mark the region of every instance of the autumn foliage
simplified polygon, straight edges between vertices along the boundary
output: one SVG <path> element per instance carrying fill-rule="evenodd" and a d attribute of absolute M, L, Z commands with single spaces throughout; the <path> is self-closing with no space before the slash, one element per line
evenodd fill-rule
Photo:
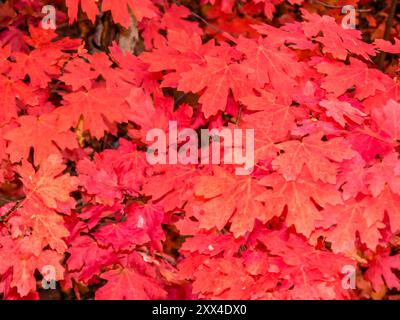
<path fill-rule="evenodd" d="M 399 66 L 400 42 L 395 36 L 400 30 L 396 14 L 390 26 L 387 22 L 391 1 L 348 1 L 327 1 L 332 7 L 305 0 L 212 0 L 192 1 L 140 0 L 42 0 L 16 0 L 0 3 L 0 295 L 4 299 L 373 299 L 400 298 L 400 89 Z M 155 127 L 168 131 L 169 121 L 177 121 L 179 128 L 255 129 L 255 167 L 251 175 L 237 176 L 233 165 L 148 164 L 146 133 Z M 342 28 L 340 6 L 349 3 L 360 9 L 355 30 Z M 42 6 L 55 6 L 57 30 L 42 28 Z M 348 267 L 355 269 L 356 286 L 350 289 L 342 284 Z M 50 265 L 57 288 L 46 290 L 41 283 Z M 389 27 L 389 37 L 384 38 L 385 27 Z"/>

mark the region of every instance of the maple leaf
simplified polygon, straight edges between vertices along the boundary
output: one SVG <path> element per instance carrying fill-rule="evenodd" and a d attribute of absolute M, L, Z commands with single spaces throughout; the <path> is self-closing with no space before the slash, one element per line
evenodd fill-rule
<path fill-rule="evenodd" d="M 285 177 L 288 181 L 296 179 L 302 170 L 303 166 L 307 167 L 314 181 L 320 180 L 323 182 L 336 183 L 336 178 L 338 165 L 333 162 L 340 162 L 346 159 L 350 159 L 354 156 L 354 152 L 346 144 L 343 138 L 334 138 L 327 141 L 322 141 L 323 134 L 318 132 L 304 138 L 300 141 L 294 140 L 281 143 L 277 146 L 285 152 L 281 154 L 272 162 L 273 167 Z"/>
<path fill-rule="evenodd" d="M 157 17 L 158 12 L 156 8 L 151 0 L 121 0 L 117 3 L 112 0 L 104 0 L 102 3 L 102 10 L 105 11 L 109 10 L 112 12 L 113 18 L 116 23 L 119 23 L 127 29 L 131 24 L 131 18 L 128 10 L 128 6 L 131 10 L 136 19 L 140 22 L 144 18 L 152 18 Z"/>
<path fill-rule="evenodd" d="M 238 41 L 237 49 L 245 54 L 249 58 L 243 63 L 254 71 L 250 73 L 249 77 L 254 79 L 261 89 L 267 83 L 271 83 L 272 87 L 278 92 L 286 92 L 288 91 L 297 84 L 295 78 L 303 75 L 304 71 L 302 63 L 297 62 L 295 55 L 288 49 L 284 47 L 272 47 L 268 38 L 264 38 L 260 37 L 257 41 L 241 38 Z"/>
<path fill-rule="evenodd" d="M 18 293 L 22 296 L 28 295 L 30 291 L 36 291 L 36 281 L 34 275 L 35 270 L 42 272 L 44 266 L 50 265 L 54 267 L 56 272 L 54 280 L 63 280 L 63 268 L 60 263 L 62 256 L 59 255 L 51 251 L 45 251 L 38 257 L 32 257 L 26 259 L 18 257 L 14 258 L 13 275 L 13 280 L 10 285 L 17 287 Z"/>
<path fill-rule="evenodd" d="M 118 203 L 112 206 L 108 206 L 95 204 L 90 204 L 82 209 L 82 211 L 79 216 L 82 219 L 86 220 L 85 226 L 89 229 L 93 229 L 103 218 L 110 217 L 118 215 L 118 217 L 120 216 L 123 208 L 123 206 Z"/>
<path fill-rule="evenodd" d="M 288 105 L 274 101 L 272 97 L 268 96 L 265 92 L 259 97 L 255 95 L 241 98 L 240 102 L 247 106 L 248 109 L 253 110 L 262 110 L 262 113 L 255 113 L 248 115 L 243 115 L 244 120 L 249 128 L 254 127 L 256 140 L 264 134 L 263 131 L 267 131 L 272 140 L 276 142 L 286 140 L 291 130 L 295 128 L 296 110 Z M 270 131 L 265 129 L 270 125 Z M 250 120 L 253 124 L 249 124 Z M 261 130 L 261 125 L 264 128 Z"/>
<path fill-rule="evenodd" d="M 342 203 L 341 195 L 333 185 L 325 184 L 318 182 L 313 182 L 308 175 L 299 176 L 295 181 L 286 181 L 276 173 L 265 177 L 260 180 L 260 184 L 272 188 L 255 197 L 254 200 L 265 202 L 265 206 L 267 211 L 270 216 L 280 216 L 287 205 L 288 210 L 286 220 L 288 226 L 294 225 L 297 232 L 309 236 L 315 228 L 315 221 L 321 219 L 321 213 L 315 205 L 316 202 L 321 208 L 329 204 L 334 205 Z"/>
<path fill-rule="evenodd" d="M 301 28 L 301 25 L 298 21 L 293 23 L 287 23 L 279 28 L 266 24 L 251 25 L 251 27 L 258 31 L 261 34 L 267 36 L 272 45 L 278 45 L 284 44 L 295 49 L 306 50 L 314 50 L 317 45 L 308 39 Z"/>
<path fill-rule="evenodd" d="M 83 185 L 88 193 L 96 196 L 95 198 L 96 202 L 107 205 L 113 205 L 115 200 L 121 199 L 123 190 L 119 187 L 117 174 L 114 172 L 112 167 L 104 168 L 101 167 L 101 160 L 95 159 L 95 162 L 90 161 L 88 158 L 86 158 L 78 162 L 77 166 L 77 170 L 80 176 Z M 97 158 L 101 159 L 97 154 Z"/>
<path fill-rule="evenodd" d="M 61 124 L 57 115 L 53 113 L 49 113 L 38 116 L 25 115 L 18 118 L 19 127 L 9 130 L 4 136 L 5 139 L 10 141 L 6 152 L 10 154 L 10 160 L 13 162 L 17 162 L 23 159 L 27 159 L 29 155 L 31 146 L 32 148 L 33 146 L 35 163 L 39 164 L 52 154 L 59 154 L 60 152 L 59 148 L 64 149 L 68 148 L 72 150 L 78 146 L 75 136 L 69 129 Z M 24 138 L 29 136 L 29 139 Z"/>
<path fill-rule="evenodd" d="M 200 267 L 196 269 L 195 274 L 196 281 L 193 284 L 193 291 L 199 295 L 199 298 L 207 298 L 212 297 L 222 299 L 249 299 L 252 286 L 254 285 L 254 281 L 243 265 L 239 259 L 232 258 L 228 260 L 222 259 L 205 261 Z"/>
<path fill-rule="evenodd" d="M 390 288 L 400 289 L 400 280 L 393 272 L 394 269 L 400 270 L 400 259 L 398 255 L 391 256 L 389 250 L 381 250 L 369 264 L 369 267 L 365 274 L 365 278 L 371 281 L 373 287 L 376 292 L 380 291 L 385 284 Z"/>
<path fill-rule="evenodd" d="M 374 43 L 375 47 L 379 49 L 381 51 L 387 52 L 393 54 L 399 54 L 400 52 L 400 41 L 398 38 L 394 38 L 395 42 L 393 45 L 390 41 L 387 41 L 383 39 L 375 39 Z"/>
<path fill-rule="evenodd" d="M 397 143 L 400 139 L 400 128 L 399 124 L 400 118 L 400 104 L 395 101 L 391 99 L 382 107 L 384 108 L 379 108 L 373 109 L 372 114 L 372 119 L 376 122 L 383 132 L 389 135 L 392 140 Z"/>
<path fill-rule="evenodd" d="M 338 97 L 345 93 L 350 88 L 355 87 L 355 97 L 361 100 L 374 95 L 378 90 L 385 91 L 385 87 L 383 84 L 386 75 L 375 69 L 370 69 L 366 64 L 355 58 L 350 58 L 350 65 L 328 62 L 322 62 L 316 66 L 318 72 L 328 75 L 323 79 L 321 87 Z M 336 80 L 340 78 L 340 82 Z"/>
<path fill-rule="evenodd" d="M 83 130 L 89 130 L 93 136 L 100 139 L 106 131 L 110 130 L 109 122 L 122 122 L 128 120 L 124 114 L 124 109 L 127 110 L 128 106 L 124 104 L 124 98 L 116 93 L 117 92 L 98 87 L 87 92 L 79 91 L 64 96 L 64 106 L 56 109 L 56 113 L 60 115 L 60 119 L 62 122 L 62 126 L 71 126 L 76 127 L 82 115 L 83 118 Z"/>
<path fill-rule="evenodd" d="M 60 70 L 56 63 L 60 56 L 60 51 L 51 50 L 47 51 L 41 50 L 35 50 L 28 54 L 18 52 L 14 54 L 16 59 L 17 59 L 18 63 L 14 64 L 9 74 L 12 80 L 23 80 L 27 74 L 29 76 L 31 84 L 35 87 L 41 88 L 45 88 L 51 80 L 51 77 L 57 75 Z"/>
<path fill-rule="evenodd" d="M 318 265 L 323 265 L 325 258 L 329 259 L 328 256 L 335 257 L 329 265 L 325 265 L 320 271 L 326 276 L 332 275 L 334 269 L 338 273 L 343 265 L 343 260 L 351 261 L 352 260 L 341 255 L 337 255 L 327 251 L 317 250 L 309 243 L 307 239 L 298 234 L 294 233 L 290 228 L 283 228 L 276 230 L 271 230 L 258 225 L 249 237 L 248 246 L 256 246 L 258 242 L 263 243 L 271 254 L 281 257 L 284 263 L 290 266 L 302 267 L 314 269 Z"/>
<path fill-rule="evenodd" d="M 27 230 L 32 229 L 32 231 L 29 236 L 31 245 L 30 249 L 32 254 L 39 255 L 44 247 L 48 246 L 60 253 L 64 253 L 67 247 L 66 243 L 64 239 L 70 235 L 69 230 L 65 227 L 63 217 L 52 210 L 50 210 L 43 205 L 43 203 L 34 199 L 29 199 L 21 204 L 21 206 L 10 219 L 9 223 L 12 227 L 12 233 L 14 237 L 21 236 L 27 236 Z"/>
<path fill-rule="evenodd" d="M 172 70 L 167 74 L 165 75 L 162 84 L 165 87 L 176 87 L 181 73 L 191 71 L 191 65 L 202 65 L 205 61 L 203 56 L 213 47 L 213 43 L 209 41 L 206 45 L 202 45 L 202 40 L 199 34 L 192 35 L 182 30 L 170 30 L 167 35 L 168 43 L 156 48 L 151 52 L 145 52 L 140 55 L 140 59 L 149 65 L 148 70 L 152 72 L 157 72 L 165 70 Z M 171 71 L 175 69 L 175 73 Z"/>
<path fill-rule="evenodd" d="M 278 141 L 282 141 L 287 135 L 289 130 L 282 126 L 282 127 L 275 121 L 268 121 L 269 118 L 271 120 L 271 112 L 267 111 L 263 111 L 261 112 L 257 112 L 253 114 L 244 114 L 241 118 L 238 127 L 234 126 L 231 126 L 232 128 L 250 129 L 254 130 L 254 156 L 255 160 L 271 160 L 276 157 L 276 154 L 279 150 L 275 143 Z M 281 120 L 287 119 L 288 123 L 292 117 L 289 110 L 289 114 L 283 114 L 288 117 Z M 276 110 L 279 114 L 279 111 L 285 112 L 285 108 Z"/>
<path fill-rule="evenodd" d="M 35 196 L 39 198 L 48 208 L 56 209 L 58 203 L 66 203 L 71 199 L 70 194 L 71 192 L 75 191 L 78 185 L 78 178 L 66 174 L 62 174 L 65 168 L 61 156 L 55 154 L 49 156 L 40 166 L 39 170 L 36 173 L 31 165 L 24 161 L 22 166 L 19 168 L 18 172 L 21 176 L 26 196 L 28 198 Z"/>
<path fill-rule="evenodd" d="M 174 103 L 172 99 L 170 99 L 156 95 L 153 102 L 150 96 L 138 88 L 132 88 L 126 100 L 130 107 L 127 117 L 136 124 L 140 126 L 140 130 L 131 130 L 136 137 L 138 135 L 143 142 L 148 143 L 146 136 L 149 131 L 155 128 L 163 130 L 167 133 L 167 140 L 168 138 L 168 134 L 170 121 L 177 121 L 177 129 L 180 130 L 198 125 L 193 119 L 193 111 L 191 107 L 185 104 L 180 105 L 178 109 L 174 111 Z"/>
<path fill-rule="evenodd" d="M 165 211 L 170 211 L 176 208 L 182 208 L 187 201 L 193 196 L 193 186 L 194 180 L 198 174 L 198 170 L 196 166 L 186 165 L 177 165 L 173 166 L 161 165 L 154 168 L 154 174 L 147 178 L 143 187 L 143 194 L 152 196 L 152 202 L 159 204 L 163 207 Z"/>
<path fill-rule="evenodd" d="M 202 110 L 206 118 L 216 114 L 220 110 L 224 111 L 230 90 L 232 90 L 234 97 L 238 99 L 251 93 L 252 86 L 247 79 L 248 74 L 253 70 L 243 65 L 236 63 L 229 63 L 233 53 L 229 53 L 221 57 L 205 56 L 206 65 L 191 65 L 191 70 L 181 73 L 178 88 L 179 91 L 199 93 L 201 90 L 205 89 L 199 100 L 202 105 Z"/>
<path fill-rule="evenodd" d="M 0 274 L 4 274 L 8 269 L 12 268 L 12 279 L 10 285 L 12 287 L 16 287 L 18 292 L 21 297 L 27 296 L 31 292 L 36 290 L 36 280 L 34 274 L 36 269 L 37 271 L 42 272 L 44 266 L 52 265 L 55 272 L 55 280 L 62 280 L 64 276 L 64 269 L 60 263 L 63 257 L 62 255 L 50 250 L 43 251 L 37 256 L 33 255 L 24 248 L 29 247 L 29 239 L 22 239 L 14 240 L 10 237 L 0 237 L 0 244 L 2 248 L 0 252 Z"/>
<path fill-rule="evenodd" d="M 277 231 L 272 231 L 259 224 L 244 243 L 236 242 L 236 248 L 216 255 L 214 251 L 203 250 L 201 255 L 197 251 L 191 250 L 191 254 L 185 251 L 185 256 L 191 258 L 180 262 L 179 268 L 185 277 L 194 280 L 193 289 L 201 298 L 212 299 L 300 299 L 305 296 L 311 299 L 327 299 L 339 296 L 348 297 L 347 293 L 341 287 L 341 270 L 344 265 L 353 265 L 352 260 L 341 255 L 317 250 L 306 242 L 304 238 L 289 232 L 285 229 Z M 220 241 L 214 240 L 214 233 L 201 236 L 198 241 L 191 243 L 191 248 L 195 243 L 201 248 L 210 243 L 217 248 L 221 241 L 229 247 L 228 235 L 219 235 Z M 247 248 L 241 251 L 240 255 L 242 259 L 238 259 L 237 251 L 239 246 Z M 237 282 L 231 282 L 238 278 L 246 280 Z"/>
<path fill-rule="evenodd" d="M 104 272 L 100 276 L 108 282 L 96 292 L 96 299 L 119 300 L 137 300 L 158 299 L 165 298 L 166 293 L 159 282 L 154 277 L 154 271 L 148 266 L 146 266 L 142 258 L 136 253 L 131 253 L 127 259 L 127 265 L 124 267 L 119 267 L 115 269 Z"/>
<path fill-rule="evenodd" d="M 84 61 L 83 59 L 74 59 L 65 66 L 63 75 L 59 79 L 63 81 L 72 87 L 73 91 L 76 91 L 82 87 L 88 90 L 92 87 L 92 81 L 98 77 L 100 73 L 97 71 L 92 69 L 92 66 Z"/>
<path fill-rule="evenodd" d="M 334 18 L 326 15 L 322 16 L 312 13 L 312 14 L 301 8 L 303 18 L 308 21 L 302 22 L 302 27 L 305 34 L 309 37 L 315 37 L 315 40 L 323 44 L 323 51 L 330 53 L 336 58 L 344 61 L 347 57 L 348 52 L 359 55 L 368 60 L 370 59 L 369 56 L 375 56 L 375 51 L 373 46 L 362 41 L 362 35 L 359 30 L 351 29 L 346 29 L 340 26 L 336 23 Z"/>
<path fill-rule="evenodd" d="M 90 20 L 94 23 L 96 19 L 97 14 L 99 13 L 97 5 L 97 0 L 65 0 L 67 8 L 68 8 L 68 14 L 70 23 L 73 23 L 76 19 L 77 21 L 78 14 L 78 10 L 79 6 L 80 6 L 82 10 L 86 13 Z"/>
<path fill-rule="evenodd" d="M 150 239 L 151 247 L 156 250 L 162 251 L 162 243 L 165 239 L 165 235 L 162 228 L 162 224 L 164 220 L 164 212 L 161 207 L 157 205 L 147 204 L 143 206 L 140 206 L 134 203 L 127 207 L 126 211 L 128 215 L 128 220 L 142 230 L 146 234 L 146 238 Z"/>
<path fill-rule="evenodd" d="M 352 132 L 347 136 L 347 140 L 350 142 L 353 149 L 358 152 L 367 163 L 374 162 L 376 158 L 380 157 L 391 152 L 393 148 L 393 145 L 390 140 L 384 138 L 377 132 L 372 130 L 367 126 L 362 128 L 358 128 L 357 130 Z"/>
<path fill-rule="evenodd" d="M 270 254 L 278 257 L 277 261 L 270 261 L 271 266 L 279 275 L 280 279 L 287 279 L 269 295 L 275 299 L 304 299 L 305 296 L 309 299 L 332 299 L 336 297 L 348 298 L 348 292 L 342 288 L 342 269 L 344 265 L 353 266 L 355 269 L 355 262 L 341 254 L 335 254 L 327 251 L 317 250 L 302 237 L 289 231 L 290 229 L 273 230 L 257 227 L 250 236 L 248 245 L 252 246 L 259 242 L 263 243 Z"/>
<path fill-rule="evenodd" d="M 386 183 L 394 193 L 400 194 L 400 176 L 398 176 L 399 160 L 397 153 L 392 153 L 384 157 L 384 158 L 381 162 L 374 165 L 366 170 L 366 183 L 373 196 L 376 197 L 383 191 Z"/>
<path fill-rule="evenodd" d="M 139 151 L 136 145 L 124 139 L 119 139 L 119 148 L 116 150 L 106 150 L 102 152 L 102 164 L 108 163 L 116 173 L 118 177 L 119 184 L 132 194 L 138 193 L 144 182 L 144 177 L 146 169 L 148 165 L 145 154 Z M 106 168 L 106 165 L 102 166 Z"/>
<path fill-rule="evenodd" d="M 356 156 L 349 160 L 346 160 L 342 162 L 337 179 L 337 186 L 344 190 L 342 195 L 344 200 L 347 200 L 351 198 L 355 198 L 360 192 L 367 194 L 367 188 L 365 182 L 365 176 L 366 174 L 365 169 L 366 163 L 358 153 Z"/>
<path fill-rule="evenodd" d="M 203 212 L 197 217 L 200 222 L 200 227 L 207 229 L 217 227 L 220 231 L 230 221 L 232 224 L 230 228 L 231 232 L 237 237 L 244 235 L 247 232 L 252 230 L 256 219 L 266 222 L 272 217 L 265 213 L 265 210 L 262 204 L 253 200 L 257 195 L 261 194 L 264 190 L 257 182 L 256 180 L 249 176 L 238 178 L 218 167 L 213 168 L 214 176 L 200 176 L 194 187 L 194 192 L 197 197 L 202 197 L 207 201 L 199 206 Z"/>
<path fill-rule="evenodd" d="M 156 249 L 161 249 L 161 241 L 164 237 L 161 225 L 164 216 L 162 211 L 156 207 L 148 205 L 141 207 L 134 205 L 132 205 L 126 208 L 127 217 L 124 222 L 112 223 L 102 227 L 93 234 L 101 246 L 107 246 L 111 244 L 116 251 L 126 250 L 135 245 L 141 245 L 151 241 Z"/>
<path fill-rule="evenodd" d="M 391 230 L 395 233 L 400 230 L 400 218 L 398 214 L 400 197 L 399 195 L 392 192 L 388 186 L 385 186 L 382 192 L 376 197 L 372 197 L 364 199 L 365 203 L 366 211 L 366 218 L 369 224 L 373 223 L 375 217 L 378 217 L 379 220 L 383 221 L 384 214 L 387 213 L 390 222 Z"/>
<path fill-rule="evenodd" d="M 389 100 L 400 101 L 400 84 L 395 81 L 391 77 L 387 77 L 382 79 L 382 83 L 385 87 L 385 91 L 379 91 L 374 95 L 367 98 L 362 102 L 368 110 L 372 110 L 375 108 L 380 108 L 384 106 Z"/>
<path fill-rule="evenodd" d="M 179 32 L 183 30 L 194 38 L 196 34 L 202 35 L 203 31 L 196 22 L 188 21 L 192 13 L 189 9 L 184 6 L 180 6 L 174 3 L 168 7 L 165 11 L 161 18 L 161 27 L 168 29 L 168 35 L 172 29 Z M 186 40 L 185 38 L 181 40 Z"/>
<path fill-rule="evenodd" d="M 110 265 L 118 261 L 117 257 L 111 247 L 105 249 L 101 247 L 90 237 L 86 236 L 78 237 L 71 243 L 71 247 L 67 250 L 71 255 L 67 261 L 68 270 L 77 278 L 81 281 L 88 281 L 94 275 L 99 272 L 100 268 L 104 266 Z"/>
<path fill-rule="evenodd" d="M 354 107 L 349 103 L 344 101 L 340 101 L 336 99 L 331 100 L 323 100 L 319 103 L 322 107 L 326 109 L 326 114 L 334 119 L 344 128 L 347 123 L 346 117 L 355 123 L 360 124 L 364 121 L 364 119 L 367 115 L 358 109 Z"/>
<path fill-rule="evenodd" d="M 97 202 L 108 205 L 113 205 L 115 201 L 119 201 L 123 198 L 123 194 L 129 194 L 133 196 L 138 194 L 144 179 L 144 172 L 147 165 L 145 154 L 136 150 L 136 146 L 126 140 L 120 139 L 120 148 L 116 150 L 106 150 L 99 154 L 95 154 L 93 162 L 86 158 L 78 162 L 77 166 L 77 170 L 80 175 L 80 180 L 88 193 L 94 195 Z"/>
<path fill-rule="evenodd" d="M 136 300 L 159 299 L 165 295 L 165 291 L 158 286 L 152 278 L 139 274 L 134 270 L 126 268 L 119 268 L 119 269 L 108 271 L 102 274 L 101 277 L 107 281 L 106 285 L 96 291 L 96 299 L 101 300 Z"/>
<path fill-rule="evenodd" d="M 2 94 L 0 98 L 0 103 L 2 106 L 0 113 L 0 126 L 9 122 L 13 118 L 17 118 L 18 109 L 16 97 L 20 102 L 32 105 L 37 105 L 39 101 L 37 97 L 34 92 L 35 91 L 32 87 L 28 86 L 21 81 L 14 81 L 0 74 L 0 86 L 2 89 Z"/>
<path fill-rule="evenodd" d="M 374 251 L 377 246 L 381 237 L 379 230 L 385 226 L 381 221 L 383 218 L 383 213 L 378 211 L 373 213 L 373 216 L 366 209 L 366 202 L 362 201 L 358 202 L 352 199 L 341 205 L 324 207 L 322 220 L 325 228 L 329 225 L 335 225 L 333 228 L 324 233 L 326 240 L 332 243 L 332 249 L 334 253 L 342 252 L 351 254 L 355 252 L 356 248 L 355 246 L 357 231 L 360 235 L 361 241 L 365 243 L 365 244 Z"/>
<path fill-rule="evenodd" d="M 200 233 L 196 233 L 193 237 L 187 238 L 182 246 L 182 252 L 188 252 L 192 253 L 197 252 L 201 254 L 206 254 L 212 257 L 219 255 L 222 251 L 226 255 L 231 253 L 237 252 L 238 248 L 241 244 L 241 242 L 234 238 L 231 234 L 227 234 L 223 235 L 211 231 L 211 234 Z"/>
<path fill-rule="evenodd" d="M 212 232 L 205 234 L 198 234 L 191 238 L 187 239 L 182 249 L 183 253 L 188 259 L 181 261 L 178 267 L 183 278 L 193 280 L 193 290 L 197 297 L 203 299 L 250 299 L 257 295 L 255 288 L 258 287 L 260 291 L 274 288 L 278 280 L 278 275 L 276 272 L 273 277 L 268 271 L 269 266 L 266 254 L 249 257 L 246 250 L 243 253 L 247 259 L 238 259 L 237 253 L 241 245 L 245 245 L 244 240 L 236 239 L 230 234 L 223 235 Z M 257 276 L 262 275 L 257 271 L 262 269 L 265 273 L 261 280 L 255 281 L 252 275 Z M 262 281 L 268 277 L 268 281 Z M 233 279 L 241 279 L 239 282 Z"/>
<path fill-rule="evenodd" d="M 47 245 L 61 253 L 63 253 L 67 247 L 63 239 L 70 234 L 64 225 L 63 217 L 57 214 L 54 210 L 58 209 L 67 211 L 74 203 L 69 194 L 76 189 L 78 184 L 78 178 L 61 174 L 65 167 L 62 163 L 61 157 L 57 155 L 50 155 L 46 161 L 42 162 L 40 168 L 36 173 L 30 164 L 23 162 L 23 164 L 19 169 L 26 196 L 15 213 L 10 219 L 10 223 L 12 226 L 12 232 L 14 237 L 25 236 L 28 228 L 33 228 L 30 235 L 32 244 L 31 249 L 34 254 L 39 255 L 43 247 Z"/>

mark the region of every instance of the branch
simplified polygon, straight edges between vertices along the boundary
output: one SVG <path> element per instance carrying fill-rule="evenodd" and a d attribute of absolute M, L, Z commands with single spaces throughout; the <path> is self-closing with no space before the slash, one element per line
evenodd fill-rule
<path fill-rule="evenodd" d="M 21 198 L 20 200 L 17 200 L 12 208 L 9 209 L 6 213 L 1 216 L 0 217 L 0 223 L 5 223 L 10 215 L 18 209 L 21 202 L 22 202 Z"/>
<path fill-rule="evenodd" d="M 193 17 L 201 21 L 208 26 L 225 37 L 229 40 L 235 43 L 236 43 L 236 41 L 235 37 L 231 34 L 227 32 L 208 22 L 208 21 L 198 14 L 194 12 L 189 8 L 185 6 L 190 12 Z M 178 6 L 184 6 L 180 1 L 176 0 L 171 0 Z"/>
<path fill-rule="evenodd" d="M 343 6 L 329 4 L 319 0 L 311 0 L 311 3 L 315 3 L 321 5 L 330 9 L 341 9 Z M 363 13 L 370 12 L 373 10 L 370 8 L 368 9 L 356 9 L 356 12 Z"/>
<path fill-rule="evenodd" d="M 385 30 L 383 39 L 385 40 L 389 40 L 392 23 L 394 18 L 397 6 L 398 0 L 393 0 L 391 6 L 388 18 L 387 18 L 385 26 Z M 383 70 L 386 54 L 385 52 L 381 52 L 378 62 L 378 66 L 380 70 Z"/>

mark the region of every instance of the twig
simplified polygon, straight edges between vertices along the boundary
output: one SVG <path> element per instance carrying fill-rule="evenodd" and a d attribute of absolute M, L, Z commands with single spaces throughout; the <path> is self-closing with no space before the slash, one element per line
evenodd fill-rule
<path fill-rule="evenodd" d="M 194 12 L 185 6 L 190 12 L 193 17 L 201 21 L 208 26 L 225 37 L 229 40 L 235 43 L 236 43 L 236 41 L 235 37 L 231 34 L 227 32 L 208 22 L 208 21 L 198 14 Z M 178 6 L 184 6 L 177 0 L 171 0 Z"/>
<path fill-rule="evenodd" d="M 0 223 L 2 223 L 6 222 L 9 216 L 18 209 L 19 206 L 22 201 L 23 200 L 20 200 L 16 201 L 12 208 L 9 209 L 5 214 L 0 217 Z"/>
<path fill-rule="evenodd" d="M 79 19 L 78 19 L 72 22 L 73 23 L 68 22 L 61 24 L 60 24 L 56 26 L 56 30 L 64 28 L 68 28 L 74 23 L 78 23 L 91 21 L 87 18 L 81 18 Z"/>
<path fill-rule="evenodd" d="M 393 0 L 391 6 L 388 18 L 387 18 L 385 26 L 385 30 L 383 39 L 385 40 L 389 40 L 391 28 L 394 16 L 395 16 L 396 9 L 398 1 L 399 0 Z M 381 52 L 378 62 L 378 66 L 380 70 L 383 70 L 386 57 L 386 53 L 385 52 Z"/>
<path fill-rule="evenodd" d="M 331 9 L 340 9 L 344 6 L 336 5 L 329 4 L 319 0 L 311 0 L 311 3 L 315 3 Z M 356 9 L 356 12 L 363 13 L 370 12 L 373 10 L 370 8 L 368 9 Z"/>

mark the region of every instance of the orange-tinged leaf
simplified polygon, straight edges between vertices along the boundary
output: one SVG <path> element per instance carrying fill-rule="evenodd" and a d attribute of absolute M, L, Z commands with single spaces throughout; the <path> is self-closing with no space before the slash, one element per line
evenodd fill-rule
<path fill-rule="evenodd" d="M 327 141 L 322 141 L 322 134 L 318 132 L 302 139 L 302 141 L 294 140 L 283 142 L 277 146 L 284 151 L 272 162 L 273 166 L 278 172 L 282 173 L 287 181 L 296 180 L 305 165 L 315 181 L 320 180 L 323 182 L 336 183 L 336 179 L 338 166 L 337 163 L 347 159 L 351 159 L 355 154 L 345 142 L 343 138 L 334 138 Z"/>
<path fill-rule="evenodd" d="M 204 94 L 202 93 L 199 101 L 202 105 L 202 109 L 206 118 L 216 114 L 219 110 L 224 112 L 230 90 L 232 90 L 234 97 L 238 99 L 251 93 L 251 86 L 246 78 L 251 71 L 249 68 L 237 63 L 230 63 L 221 58 L 206 56 L 206 66 L 192 65 L 190 71 L 183 72 L 179 81 L 178 89 L 182 91 L 198 93 L 205 88 Z"/>
<path fill-rule="evenodd" d="M 263 193 L 255 198 L 256 201 L 265 201 L 266 209 L 271 216 L 280 216 L 283 212 L 286 206 L 288 210 L 286 220 L 288 226 L 295 225 L 297 233 L 298 232 L 303 234 L 308 237 L 315 228 L 315 224 L 317 220 L 321 219 L 321 211 L 316 207 L 316 202 L 319 206 L 323 207 L 329 204 L 333 205 L 343 203 L 339 192 L 333 185 L 325 184 L 318 182 L 313 182 L 307 174 L 300 177 L 293 181 L 287 181 L 277 174 L 274 174 L 261 179 L 260 184 L 272 188 L 263 192 Z"/>
<path fill-rule="evenodd" d="M 203 212 L 197 217 L 200 222 L 200 227 L 207 229 L 215 227 L 222 229 L 228 222 L 232 223 L 230 229 L 236 237 L 241 236 L 252 230 L 256 219 L 266 222 L 272 215 L 267 214 L 264 207 L 260 202 L 254 201 L 255 197 L 263 192 L 263 187 L 260 186 L 256 180 L 249 176 L 238 178 L 226 171 L 214 166 L 214 176 L 200 176 L 198 182 L 195 183 L 194 190 L 196 196 L 204 198 L 205 202 L 199 206 Z"/>
<path fill-rule="evenodd" d="M 6 152 L 10 154 L 10 160 L 13 162 L 18 162 L 22 159 L 28 159 L 30 148 L 33 147 L 35 164 L 40 164 L 52 154 L 59 154 L 60 152 L 59 148 L 64 149 L 68 148 L 72 150 L 78 146 L 75 136 L 72 132 L 70 132 L 68 127 L 62 125 L 57 115 L 53 113 L 47 113 L 37 117 L 35 116 L 25 115 L 18 118 L 19 127 L 9 130 L 4 136 L 5 139 L 10 141 Z"/>

